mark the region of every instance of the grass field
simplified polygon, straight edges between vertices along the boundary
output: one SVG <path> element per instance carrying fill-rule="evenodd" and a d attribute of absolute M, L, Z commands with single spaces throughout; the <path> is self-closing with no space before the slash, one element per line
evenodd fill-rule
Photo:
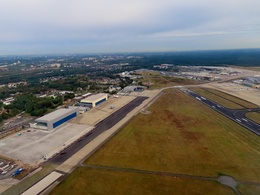
<path fill-rule="evenodd" d="M 143 79 L 140 80 L 141 82 L 145 84 L 146 83 L 151 83 L 150 89 L 159 89 L 165 87 L 167 87 L 175 85 L 182 85 L 195 84 L 199 82 L 194 81 L 194 80 L 178 78 L 164 76 L 156 72 L 144 72 L 146 73 L 142 73 Z"/>
<path fill-rule="evenodd" d="M 78 194 L 146 194 L 176 194 L 181 191 L 183 195 L 184 194 L 234 194 L 232 190 L 225 186 L 221 185 L 216 182 L 208 181 L 203 181 L 194 179 L 182 178 L 177 178 L 161 175 L 143 174 L 128 172 L 123 172 L 107 170 L 98 170 L 90 168 L 80 167 L 75 170 L 68 178 L 50 193 L 50 195 L 63 194 L 63 195 Z"/>
<path fill-rule="evenodd" d="M 216 178 L 220 175 L 229 175 L 240 181 L 260 182 L 260 141 L 259 137 L 237 124 L 183 93 L 178 90 L 168 90 L 148 109 L 153 113 L 147 115 L 139 114 L 116 135 L 88 159 L 83 163 L 88 166 L 100 166 L 149 171 L 158 171 L 166 173 L 183 174 L 206 177 Z M 117 186 L 123 190 L 131 189 L 140 190 L 135 193 L 146 194 L 144 193 L 152 194 L 150 189 L 155 190 L 155 194 L 175 192 L 175 194 L 197 194 L 214 194 L 227 194 L 232 193 L 220 184 L 209 181 L 194 180 L 188 181 L 183 178 L 164 178 L 160 175 L 149 175 L 153 178 L 144 178 L 149 176 L 138 173 L 138 176 L 132 175 L 128 172 L 119 172 L 115 170 L 111 170 L 106 175 L 102 169 L 90 169 L 85 167 L 78 169 L 73 173 L 53 191 L 53 194 L 62 194 L 68 190 L 77 193 L 84 189 L 95 192 L 100 189 L 97 194 L 106 194 L 107 185 L 110 193 L 114 192 L 118 192 Z M 138 187 L 142 189 L 133 189 Z"/>
<path fill-rule="evenodd" d="M 260 124 L 260 113 L 258 112 L 248 112 L 250 113 L 246 113 L 246 117 L 254 121 L 255 121 L 255 122 Z"/>
<path fill-rule="evenodd" d="M 200 94 L 200 95 L 210 99 L 228 108 L 233 109 L 252 108 L 257 108 L 258 106 L 252 103 L 234 96 L 233 96 L 217 90 L 208 88 L 191 88 L 191 90 Z"/>

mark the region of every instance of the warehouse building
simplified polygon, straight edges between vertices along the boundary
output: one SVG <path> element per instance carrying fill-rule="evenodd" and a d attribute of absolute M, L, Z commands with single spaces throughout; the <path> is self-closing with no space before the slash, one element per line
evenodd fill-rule
<path fill-rule="evenodd" d="M 108 95 L 104 93 L 98 93 L 100 94 L 92 95 L 82 100 L 81 100 L 80 104 L 81 102 L 81 106 L 88 107 L 90 108 L 95 107 L 108 99 Z"/>
<path fill-rule="evenodd" d="M 57 127 L 73 118 L 77 116 L 79 112 L 79 108 L 77 107 L 68 107 L 70 108 L 65 108 L 59 109 L 35 120 L 35 122 L 34 124 L 30 124 L 31 127 L 44 130 L 51 130 Z"/>
<path fill-rule="evenodd" d="M 128 86 L 124 88 L 123 91 L 126 92 L 141 92 L 145 90 L 147 88 L 143 86 Z"/>

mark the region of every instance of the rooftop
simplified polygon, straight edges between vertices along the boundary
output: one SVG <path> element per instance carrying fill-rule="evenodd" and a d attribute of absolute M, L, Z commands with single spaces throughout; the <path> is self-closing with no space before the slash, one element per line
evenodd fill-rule
<path fill-rule="evenodd" d="M 81 101 L 81 102 L 85 102 L 94 101 L 97 99 L 104 97 L 102 96 L 107 96 L 107 94 L 105 93 L 98 93 L 100 94 L 92 95 L 82 100 Z"/>
<path fill-rule="evenodd" d="M 64 114 L 71 112 L 72 110 L 76 110 L 75 111 L 79 108 L 75 107 L 71 107 L 67 108 L 62 108 L 48 114 L 41 117 L 35 120 L 38 121 L 49 121 Z"/>

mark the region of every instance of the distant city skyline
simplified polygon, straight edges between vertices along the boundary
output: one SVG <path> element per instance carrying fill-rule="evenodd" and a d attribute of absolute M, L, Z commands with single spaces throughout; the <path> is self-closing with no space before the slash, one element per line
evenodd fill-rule
<path fill-rule="evenodd" d="M 108 1 L 102 0 L 97 1 L 91 0 L 39 0 L 35 1 L 31 0 L 2 0 L 0 4 L 0 55 L 39 54 L 84 53 L 146 52 L 180 51 L 230 49 L 253 48 L 260 48 L 260 14 L 259 10 L 260 4 L 260 0 L 213 0 L 209 1 L 203 0 L 140 0 L 112 0 Z"/>

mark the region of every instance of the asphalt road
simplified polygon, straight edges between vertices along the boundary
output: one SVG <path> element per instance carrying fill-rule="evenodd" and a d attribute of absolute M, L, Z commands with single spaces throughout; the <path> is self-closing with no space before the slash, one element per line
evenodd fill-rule
<path fill-rule="evenodd" d="M 120 109 L 103 120 L 97 124 L 93 130 L 82 137 L 58 154 L 48 161 L 54 164 L 59 165 L 61 164 L 86 145 L 98 136 L 105 131 L 109 129 L 125 117 L 128 113 L 141 104 L 144 100 L 148 98 L 149 97 L 143 97 L 141 96 L 136 98 Z"/>
<path fill-rule="evenodd" d="M 258 135 L 260 135 L 260 124 L 256 123 L 248 118 L 244 115 L 248 112 L 253 112 L 260 111 L 260 108 L 248 109 L 229 109 L 220 105 L 215 102 L 205 98 L 194 92 L 190 90 L 187 89 L 183 90 L 183 91 L 209 107 L 224 115 L 230 119 L 234 121 Z"/>

